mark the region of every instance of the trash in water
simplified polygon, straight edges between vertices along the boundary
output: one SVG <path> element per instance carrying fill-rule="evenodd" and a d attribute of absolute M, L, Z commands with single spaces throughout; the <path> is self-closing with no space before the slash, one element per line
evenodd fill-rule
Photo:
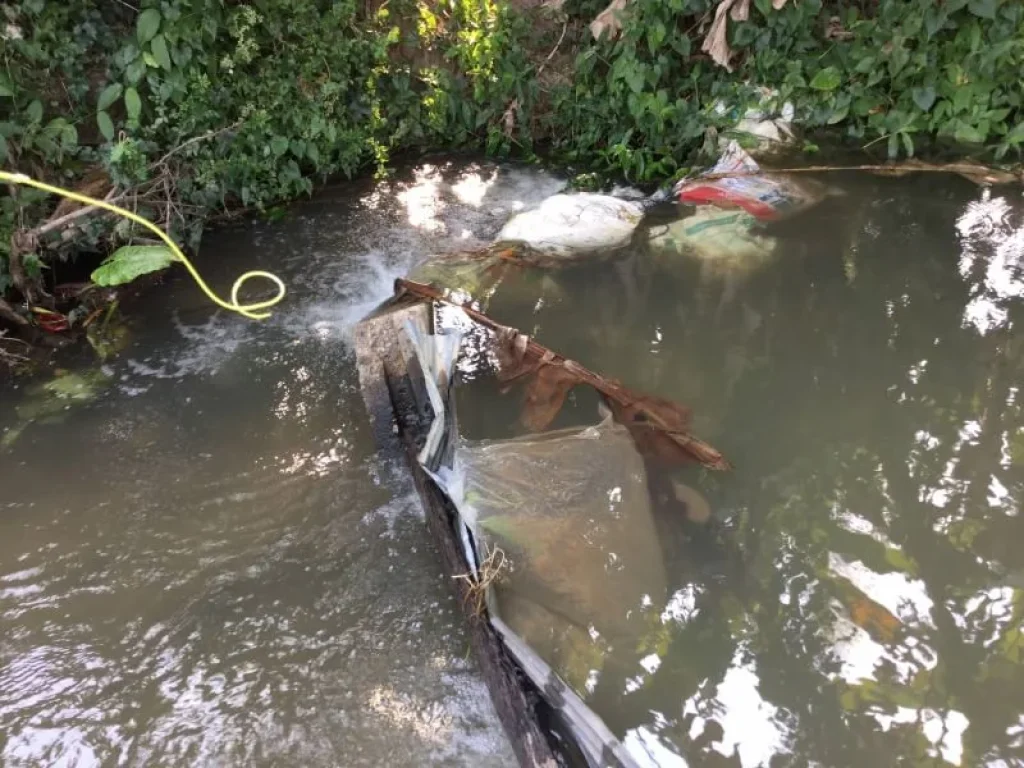
<path fill-rule="evenodd" d="M 652 227 L 649 231 L 649 246 L 655 251 L 672 254 L 688 253 L 705 260 L 724 262 L 732 266 L 749 267 L 761 264 L 774 252 L 777 242 L 774 237 L 758 233 L 759 220 L 743 210 L 727 210 L 701 205 L 693 215 L 666 224 Z"/>
<path fill-rule="evenodd" d="M 736 141 L 730 141 L 716 165 L 702 178 L 681 181 L 674 190 L 679 201 L 697 204 L 711 204 L 721 208 L 741 208 L 759 219 L 776 220 L 809 208 L 822 200 L 828 191 L 824 184 L 815 180 L 765 172 Z"/>
<path fill-rule="evenodd" d="M 435 284 L 447 290 L 465 293 L 475 298 L 481 298 L 498 284 L 502 279 L 507 262 L 502 252 L 491 249 L 433 255 L 413 267 L 409 274 L 409 279 L 422 283 Z"/>
<path fill-rule="evenodd" d="M 495 355 L 498 361 L 498 379 L 507 386 L 517 381 L 526 384 L 523 421 L 528 428 L 539 431 L 549 426 L 560 410 L 570 389 L 577 384 L 585 384 L 597 391 L 633 436 L 638 448 L 651 458 L 670 463 L 697 462 L 712 470 L 726 470 L 732 467 L 720 452 L 689 432 L 689 411 L 673 402 L 626 388 L 619 382 L 596 373 L 556 353 L 515 329 L 501 325 L 471 306 L 454 302 L 433 288 L 400 278 L 396 283 L 396 290 L 459 308 L 473 321 L 495 333 Z"/>
<path fill-rule="evenodd" d="M 573 667 L 573 656 L 588 646 L 634 646 L 645 631 L 644 608 L 663 604 L 666 597 L 666 574 L 650 505 L 644 463 L 627 430 L 608 419 L 598 425 L 582 429 L 561 430 L 509 440 L 458 443 L 455 465 L 462 496 L 453 500 L 476 537 L 486 550 L 503 552 L 508 564 L 494 580 L 498 609 L 505 622 L 572 684 L 584 683 L 564 673 Z M 566 623 L 583 632 L 566 634 Z M 590 632 L 589 643 L 578 645 Z M 575 633 L 577 642 L 567 642 Z"/>
<path fill-rule="evenodd" d="M 357 332 L 360 381 L 374 423 L 397 435 L 415 470 L 430 529 L 440 543 L 442 556 L 481 643 L 500 642 L 508 655 L 504 661 L 478 650 L 478 659 L 493 683 L 492 694 L 518 722 L 537 722 L 532 697 L 536 692 L 557 716 L 560 740 L 587 765 L 632 768 L 640 763 L 584 700 L 620 690 L 622 670 L 643 668 L 653 634 L 665 632 L 661 616 L 669 592 L 660 525 L 666 509 L 651 488 L 665 478 L 658 464 L 697 461 L 710 470 L 730 467 L 721 454 L 689 433 L 690 411 L 676 403 L 627 389 L 490 318 L 467 303 L 460 304 L 433 287 L 399 279 L 394 300 L 368 317 Z M 460 437 L 453 407 L 453 379 L 465 338 L 468 352 L 479 354 L 481 340 L 491 346 L 484 354 L 497 362 L 499 384 L 523 384 L 528 396 L 523 418 L 539 430 L 549 426 L 572 386 L 587 385 L 605 398 L 601 423 L 500 440 L 468 441 Z M 701 526 L 711 518 L 710 506 L 698 493 L 677 482 L 669 488 L 679 513 Z M 531 744 L 528 731 L 519 743 L 524 750 Z M 427 405 L 432 419 L 421 419 Z"/>
<path fill-rule="evenodd" d="M 496 239 L 498 243 L 522 243 L 539 252 L 563 258 L 616 250 L 628 245 L 636 228 L 644 216 L 645 206 L 639 202 L 590 193 L 558 194 L 546 199 L 535 209 L 517 214 L 502 228 Z"/>
<path fill-rule="evenodd" d="M 779 103 L 779 93 L 774 89 L 762 87 L 757 89 L 760 96 L 761 106 L 748 108 L 741 114 L 735 109 L 731 109 L 721 100 L 714 104 L 713 110 L 717 115 L 730 117 L 736 121 L 732 131 L 759 139 L 759 150 L 769 150 L 776 146 L 792 144 L 795 139 L 793 124 L 795 113 L 794 105 L 790 102 Z"/>

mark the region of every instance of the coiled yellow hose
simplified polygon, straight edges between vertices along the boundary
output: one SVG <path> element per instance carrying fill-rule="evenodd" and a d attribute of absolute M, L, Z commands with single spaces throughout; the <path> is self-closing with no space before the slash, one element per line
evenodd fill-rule
<path fill-rule="evenodd" d="M 259 270 L 248 271 L 237 278 L 232 286 L 230 302 L 223 300 L 208 286 L 192 263 L 170 237 L 158 226 L 142 216 L 113 204 L 53 185 L 38 181 L 23 174 L 15 174 L 0 170 L 0 181 L 31 187 L 88 205 L 103 209 L 122 216 L 148 229 L 160 238 L 183 264 L 199 287 L 213 303 L 218 306 L 252 319 L 266 319 L 271 313 L 263 311 L 277 304 L 284 298 L 286 291 L 283 281 L 273 273 Z M 263 278 L 273 282 L 279 291 L 272 298 L 258 302 L 246 304 L 239 303 L 238 295 L 244 283 L 253 278 Z"/>

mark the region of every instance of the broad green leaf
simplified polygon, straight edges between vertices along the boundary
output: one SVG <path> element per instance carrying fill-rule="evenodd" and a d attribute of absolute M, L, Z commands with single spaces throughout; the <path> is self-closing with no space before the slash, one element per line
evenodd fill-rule
<path fill-rule="evenodd" d="M 899 134 L 902 140 L 904 148 L 908 157 L 913 157 L 914 153 L 914 145 L 912 140 L 909 134 L 905 132 L 902 132 Z"/>
<path fill-rule="evenodd" d="M 645 82 L 645 75 L 643 70 L 639 65 L 635 65 L 626 71 L 624 77 L 632 92 L 638 94 L 643 91 Z"/>
<path fill-rule="evenodd" d="M 914 561 L 905 554 L 902 550 L 890 547 L 887 547 L 885 551 L 885 559 L 890 566 L 899 571 L 912 575 L 916 575 L 917 571 L 917 567 Z"/>
<path fill-rule="evenodd" d="M 106 375 L 99 372 L 92 372 L 88 371 L 83 374 L 77 373 L 69 373 L 59 374 L 50 381 L 41 386 L 40 390 L 57 398 L 66 400 L 87 401 L 93 399 L 98 392 L 99 388 L 107 379 Z"/>
<path fill-rule="evenodd" d="M 915 103 L 922 111 L 926 112 L 930 110 L 936 99 L 936 93 L 934 87 L 928 86 L 921 88 L 916 88 L 912 89 L 912 97 Z"/>
<path fill-rule="evenodd" d="M 996 19 L 997 0 L 971 0 L 968 4 L 968 9 L 972 14 L 981 18 L 992 19 Z"/>
<path fill-rule="evenodd" d="M 14 93 L 12 85 L 5 75 L 0 75 L 0 97 L 12 97 Z"/>
<path fill-rule="evenodd" d="M 116 102 L 123 92 L 123 86 L 119 83 L 113 83 L 105 88 L 100 94 L 97 105 L 97 109 L 101 111 L 107 110 L 110 106 Z"/>
<path fill-rule="evenodd" d="M 127 66 L 125 71 L 125 75 L 128 82 L 134 85 L 138 83 L 145 74 L 146 68 L 146 64 L 144 57 L 140 56 Z"/>
<path fill-rule="evenodd" d="M 43 113 L 43 106 L 41 101 L 37 99 L 30 103 L 26 110 L 26 114 L 30 122 L 34 123 L 38 123 L 41 121 Z"/>
<path fill-rule="evenodd" d="M 955 112 L 963 112 L 969 109 L 973 102 L 973 89 L 968 86 L 962 86 L 955 92 L 953 99 L 953 105 Z"/>
<path fill-rule="evenodd" d="M 1019 123 L 1010 130 L 1006 136 L 1005 141 L 1010 144 L 1018 144 L 1024 142 L 1024 122 Z"/>
<path fill-rule="evenodd" d="M 946 21 L 946 17 L 944 13 L 938 9 L 934 8 L 929 8 L 925 14 L 924 21 L 926 33 L 929 38 L 935 35 L 944 25 Z"/>
<path fill-rule="evenodd" d="M 0 133 L 0 162 L 6 161 L 8 154 L 7 142 L 5 137 Z"/>
<path fill-rule="evenodd" d="M 848 117 L 849 109 L 849 104 L 839 107 L 837 106 L 826 121 L 828 125 L 835 125 Z"/>
<path fill-rule="evenodd" d="M 810 87 L 816 90 L 825 91 L 831 91 L 836 89 L 841 83 L 841 77 L 837 67 L 831 66 L 818 71 L 810 83 Z"/>
<path fill-rule="evenodd" d="M 78 142 L 78 133 L 76 127 L 72 124 L 69 123 L 62 126 L 60 135 L 63 146 L 67 149 L 77 146 Z"/>
<path fill-rule="evenodd" d="M 275 156 L 281 156 L 289 149 L 289 141 L 287 138 L 280 136 L 275 136 L 270 143 L 271 150 Z"/>
<path fill-rule="evenodd" d="M 160 66 L 165 70 L 170 71 L 172 67 L 167 45 L 163 35 L 157 35 L 153 40 L 151 44 L 152 55 Z"/>
<path fill-rule="evenodd" d="M 159 68 L 159 64 L 155 57 L 148 51 L 142 53 L 143 59 L 146 65 L 147 66 L 154 69 Z"/>
<path fill-rule="evenodd" d="M 854 68 L 854 71 L 862 74 L 871 71 L 875 66 L 875 56 L 866 56 L 858 61 Z"/>
<path fill-rule="evenodd" d="M 97 114 L 97 122 L 100 132 L 107 141 L 112 141 L 115 134 L 115 128 L 110 116 L 106 111 L 99 111 Z"/>
<path fill-rule="evenodd" d="M 899 153 L 899 135 L 894 133 L 890 135 L 888 139 L 887 150 L 888 157 L 892 159 L 897 157 Z"/>
<path fill-rule="evenodd" d="M 139 43 L 146 43 L 153 39 L 159 28 L 161 20 L 161 14 L 156 8 L 151 8 L 144 11 L 138 16 L 137 23 L 137 32 Z"/>
<path fill-rule="evenodd" d="M 164 269 L 178 259 L 167 246 L 160 246 L 123 246 L 106 259 L 91 275 L 92 281 L 101 286 L 114 286 L 130 282 L 139 276 Z"/>
<path fill-rule="evenodd" d="M 127 115 L 130 121 L 137 121 L 141 113 L 141 109 L 142 105 L 140 96 L 134 87 L 130 87 L 125 90 L 124 99 Z"/>
<path fill-rule="evenodd" d="M 955 132 L 954 137 L 958 142 L 977 144 L 984 142 L 986 136 L 979 129 L 967 123 L 961 121 Z"/>

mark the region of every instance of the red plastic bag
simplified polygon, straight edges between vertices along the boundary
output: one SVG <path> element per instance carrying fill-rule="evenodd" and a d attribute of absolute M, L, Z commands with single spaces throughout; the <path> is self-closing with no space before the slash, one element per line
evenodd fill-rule
<path fill-rule="evenodd" d="M 761 173 L 760 166 L 733 140 L 708 175 L 737 174 L 722 178 L 683 180 L 674 190 L 679 201 L 696 204 L 709 204 L 722 208 L 741 208 L 761 220 L 776 220 L 813 206 L 825 196 L 825 188 L 819 183 L 808 179 L 797 180 L 787 176 Z"/>

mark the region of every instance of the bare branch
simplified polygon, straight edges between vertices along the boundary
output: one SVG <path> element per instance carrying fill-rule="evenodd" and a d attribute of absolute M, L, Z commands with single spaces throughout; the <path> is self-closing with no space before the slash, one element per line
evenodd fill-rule
<path fill-rule="evenodd" d="M 60 217 L 48 221 L 31 231 L 31 233 L 34 237 L 39 238 L 53 231 L 61 229 L 77 219 L 92 213 L 100 209 L 95 206 L 86 205 Z M 125 199 L 128 195 L 126 194 L 115 196 L 112 189 L 104 198 L 104 202 L 116 203 Z"/>
<path fill-rule="evenodd" d="M 25 326 L 29 325 L 28 320 L 16 312 L 7 302 L 0 298 L 0 317 L 18 326 Z"/>
<path fill-rule="evenodd" d="M 212 130 L 198 136 L 192 137 L 168 152 L 152 166 L 157 167 L 164 165 L 169 158 L 185 148 L 196 143 L 207 140 L 216 136 L 234 129 L 240 126 L 245 121 L 240 119 L 234 123 L 221 128 Z"/>

